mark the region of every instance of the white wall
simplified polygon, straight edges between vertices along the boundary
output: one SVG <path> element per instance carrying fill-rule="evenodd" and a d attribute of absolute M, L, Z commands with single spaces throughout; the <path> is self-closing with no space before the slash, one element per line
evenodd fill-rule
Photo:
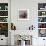
<path fill-rule="evenodd" d="M 38 25 L 37 27 L 38 20 L 37 16 L 38 14 L 38 10 L 37 12 L 38 7 L 38 3 L 43 2 L 43 4 L 46 0 L 11 0 L 11 22 L 13 22 L 16 26 L 17 30 L 27 30 L 30 25 L 31 27 L 32 23 L 36 28 L 34 29 L 37 29 Z M 18 20 L 18 9 L 29 9 L 29 20 Z"/>
<path fill-rule="evenodd" d="M 34 23 L 36 22 L 37 23 L 37 16 L 36 15 L 38 14 L 36 13 L 37 11 L 36 10 L 37 10 L 37 4 L 36 4 L 37 2 L 35 3 L 35 1 L 31 1 L 31 0 L 21 0 L 19 1 L 19 0 L 16 0 L 14 1 L 14 0 L 12 0 L 12 2 L 11 2 L 11 15 L 13 16 L 11 17 L 12 22 L 14 22 L 15 25 L 16 25 L 17 30 L 27 30 L 29 28 L 29 26 L 31 26 L 33 24 L 35 25 Z M 18 9 L 29 9 L 29 20 L 20 20 L 18 19 Z M 14 2 L 16 2 L 14 3 Z M 33 2 L 33 3 L 32 2 Z M 35 18 L 36 18 L 36 19 Z M 36 20 L 36 21 L 35 21 Z"/>
<path fill-rule="evenodd" d="M 41 39 L 43 38 L 38 38 L 38 30 L 37 30 L 37 27 L 38 27 L 38 18 L 37 17 L 38 17 L 38 3 L 45 3 L 46 2 L 46 0 L 11 0 L 11 22 L 13 22 L 16 26 L 17 29 L 16 31 L 18 30 L 17 34 L 19 32 L 19 30 L 22 30 L 25 31 L 25 30 L 28 30 L 28 27 L 33 24 L 35 26 L 35 30 L 34 30 L 35 34 L 33 33 L 34 38 L 33 38 L 33 44 L 34 46 L 38 46 L 38 43 L 42 43 L 43 42 Z M 18 9 L 29 9 L 29 20 L 18 20 Z M 38 39 L 36 40 L 36 39 Z M 25 32 L 26 33 L 26 32 Z M 37 36 L 37 37 L 36 37 Z M 40 40 L 41 40 L 41 41 Z"/>

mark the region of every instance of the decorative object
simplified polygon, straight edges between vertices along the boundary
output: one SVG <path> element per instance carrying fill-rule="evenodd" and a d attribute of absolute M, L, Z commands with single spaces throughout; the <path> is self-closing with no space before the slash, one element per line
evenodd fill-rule
<path fill-rule="evenodd" d="M 0 17 L 0 22 L 8 22 L 8 19 L 7 21 L 8 17 Z"/>
<path fill-rule="evenodd" d="M 38 17 L 38 22 L 46 22 L 46 17 Z"/>
<path fill-rule="evenodd" d="M 46 3 L 38 3 L 38 10 L 45 10 L 46 8 Z"/>
<path fill-rule="evenodd" d="M 40 8 L 40 10 L 44 10 L 44 8 Z"/>
<path fill-rule="evenodd" d="M 46 23 L 41 24 L 43 23 L 39 23 L 38 26 L 38 28 L 46 28 Z"/>
<path fill-rule="evenodd" d="M 8 16 L 8 11 L 0 11 L 0 16 Z"/>
<path fill-rule="evenodd" d="M 18 9 L 18 19 L 21 20 L 29 20 L 29 9 Z"/>
<path fill-rule="evenodd" d="M 0 5 L 0 9 L 1 11 L 1 7 Z"/>
<path fill-rule="evenodd" d="M 8 6 L 5 6 L 5 10 L 8 10 Z"/>
<path fill-rule="evenodd" d="M 8 23 L 0 23 L 0 35 L 5 35 L 5 37 L 8 37 Z"/>
<path fill-rule="evenodd" d="M 0 10 L 8 10 L 8 3 L 0 3 Z"/>
<path fill-rule="evenodd" d="M 38 11 L 38 16 L 46 16 L 46 11 Z"/>
<path fill-rule="evenodd" d="M 45 12 L 42 12 L 42 15 L 45 15 Z"/>
<path fill-rule="evenodd" d="M 12 23 L 11 24 L 11 30 L 16 30 L 16 26 Z"/>
<path fill-rule="evenodd" d="M 39 37 L 46 37 L 46 29 L 39 29 Z"/>
<path fill-rule="evenodd" d="M 29 26 L 29 30 L 34 30 L 35 27 L 32 25 L 33 26 Z"/>

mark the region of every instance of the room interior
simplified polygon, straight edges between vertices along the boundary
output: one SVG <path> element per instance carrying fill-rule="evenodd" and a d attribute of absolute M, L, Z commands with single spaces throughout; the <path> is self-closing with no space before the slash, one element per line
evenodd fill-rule
<path fill-rule="evenodd" d="M 46 46 L 46 0 L 0 0 L 0 46 Z"/>

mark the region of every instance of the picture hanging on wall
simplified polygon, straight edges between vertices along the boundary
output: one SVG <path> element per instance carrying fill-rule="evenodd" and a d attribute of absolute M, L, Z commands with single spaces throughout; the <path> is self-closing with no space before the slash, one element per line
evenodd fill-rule
<path fill-rule="evenodd" d="M 21 20 L 29 20 L 29 9 L 18 9 L 18 19 Z"/>

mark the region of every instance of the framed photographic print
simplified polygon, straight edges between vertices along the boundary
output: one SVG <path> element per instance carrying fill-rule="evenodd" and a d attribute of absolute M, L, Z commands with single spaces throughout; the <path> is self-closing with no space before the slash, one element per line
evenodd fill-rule
<path fill-rule="evenodd" d="M 29 20 L 29 9 L 18 9 L 18 19 L 21 20 Z"/>

